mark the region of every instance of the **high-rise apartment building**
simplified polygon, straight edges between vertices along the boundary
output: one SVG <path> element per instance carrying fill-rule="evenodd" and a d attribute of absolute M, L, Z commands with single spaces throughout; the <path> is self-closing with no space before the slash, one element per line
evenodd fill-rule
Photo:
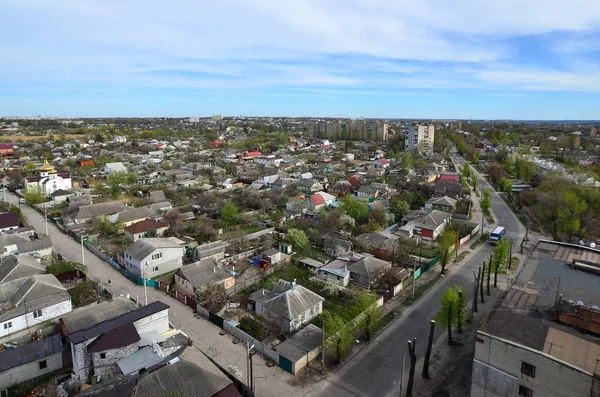
<path fill-rule="evenodd" d="M 434 142 L 435 126 L 432 124 L 416 124 L 408 126 L 405 139 L 405 148 L 420 153 L 429 154 L 433 154 Z"/>

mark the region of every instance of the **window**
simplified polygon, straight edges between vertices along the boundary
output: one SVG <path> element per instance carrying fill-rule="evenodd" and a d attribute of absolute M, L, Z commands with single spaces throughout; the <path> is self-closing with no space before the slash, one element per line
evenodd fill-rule
<path fill-rule="evenodd" d="M 311 316 L 314 315 L 314 307 L 311 307 L 310 310 L 310 314 Z"/>
<path fill-rule="evenodd" d="M 521 369 L 521 373 L 526 376 L 533 378 L 535 378 L 536 368 L 536 367 L 532 365 L 525 362 L 522 362 Z"/>
<path fill-rule="evenodd" d="M 8 397 L 8 389 L 2 389 L 4 390 L 0 390 L 0 397 Z"/>
<path fill-rule="evenodd" d="M 106 357 L 106 353 L 101 353 L 100 356 L 101 359 L 105 359 Z"/>
<path fill-rule="evenodd" d="M 4 329 L 7 329 L 12 328 L 12 322 L 9 322 L 4 324 Z"/>
<path fill-rule="evenodd" d="M 39 366 L 40 371 L 41 370 L 47 368 L 47 361 L 45 360 L 38 362 Z"/>
<path fill-rule="evenodd" d="M 530 389 L 522 385 L 519 385 L 518 394 L 518 396 L 529 397 L 533 397 L 533 391 Z"/>
<path fill-rule="evenodd" d="M 36 318 L 41 317 L 42 315 L 42 310 L 40 309 L 33 312 L 33 317 Z"/>
<path fill-rule="evenodd" d="M 163 252 L 152 255 L 152 260 L 156 260 L 157 259 L 162 258 L 162 253 Z"/>
<path fill-rule="evenodd" d="M 305 320 L 305 313 L 302 313 L 300 317 L 300 321 L 302 324 Z"/>
<path fill-rule="evenodd" d="M 155 272 L 156 272 L 160 269 L 158 268 L 160 267 L 156 266 L 151 269 Z"/>

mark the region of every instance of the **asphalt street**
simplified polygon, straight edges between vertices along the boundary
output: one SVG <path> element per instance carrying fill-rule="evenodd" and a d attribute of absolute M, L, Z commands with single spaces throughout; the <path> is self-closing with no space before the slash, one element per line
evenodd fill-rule
<path fill-rule="evenodd" d="M 349 396 L 371 396 L 375 397 L 398 396 L 400 391 L 403 355 L 406 355 L 406 368 L 408 368 L 408 352 L 407 341 L 417 337 L 417 356 L 422 357 L 425 352 L 430 320 L 436 316 L 443 291 L 449 286 L 458 285 L 471 292 L 474 285 L 473 270 L 478 268 L 491 254 L 493 247 L 484 242 L 460 264 L 449 271 L 444 278 L 433 287 L 428 293 L 359 353 L 324 381 L 319 383 L 309 395 L 326 397 Z M 487 188 L 492 191 L 492 213 L 496 221 L 495 225 L 485 225 L 488 231 L 498 225 L 507 227 L 507 237 L 514 240 L 513 253 L 518 246 L 525 233 L 523 226 L 504 202 L 491 188 L 478 172 L 480 190 Z M 437 327 L 435 334 L 436 339 L 442 335 L 443 330 Z M 464 165 L 464 160 L 459 156 L 456 161 L 460 166 Z"/>

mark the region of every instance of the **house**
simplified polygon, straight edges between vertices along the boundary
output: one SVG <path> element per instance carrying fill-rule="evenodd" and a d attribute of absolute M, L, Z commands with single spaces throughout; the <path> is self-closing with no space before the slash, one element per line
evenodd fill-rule
<path fill-rule="evenodd" d="M 123 211 L 106 217 L 110 222 L 114 224 L 121 223 L 125 227 L 126 227 L 157 215 L 155 211 L 150 207 L 142 207 L 138 208 L 129 208 Z"/>
<path fill-rule="evenodd" d="M 372 163 L 375 168 L 385 168 L 383 169 L 389 168 L 390 162 L 386 159 L 384 158 L 381 158 L 374 160 L 373 163 Z"/>
<path fill-rule="evenodd" d="M 425 204 L 425 208 L 438 210 L 450 213 L 453 213 L 456 208 L 457 200 L 447 196 L 444 196 L 440 198 L 435 197 L 428 200 Z"/>
<path fill-rule="evenodd" d="M 459 176 L 455 174 L 446 173 L 442 173 L 437 179 L 436 182 L 439 183 L 459 183 Z"/>
<path fill-rule="evenodd" d="M 144 354 L 148 344 L 154 346 L 165 339 L 160 335 L 169 330 L 168 310 L 169 306 L 159 300 L 138 308 L 124 298 L 116 298 L 111 301 L 85 307 L 61 318 L 59 324 L 62 335 L 67 342 L 71 354 L 73 369 L 73 377 L 81 383 L 89 383 L 91 376 L 95 375 L 104 378 L 123 373 L 122 362 L 137 353 Z M 146 360 L 140 360 L 139 366 L 143 368 L 162 361 L 152 355 Z"/>
<path fill-rule="evenodd" d="M 171 359 L 167 357 L 146 372 L 115 376 L 77 393 L 81 397 L 161 397 L 173 395 L 182 396 L 207 397 L 242 397 L 235 385 L 219 367 L 200 351 L 194 348 L 185 348 L 181 354 Z M 167 343 L 174 339 L 187 341 L 183 334 L 179 333 L 170 338 Z M 178 351 L 172 354 L 177 355 Z"/>
<path fill-rule="evenodd" d="M 63 173 L 59 174 L 46 160 L 43 165 L 39 169 L 39 176 L 27 177 L 25 183 L 25 190 L 29 192 L 36 191 L 41 193 L 46 196 L 47 196 L 58 190 L 68 190 L 72 188 L 71 176 L 67 173 Z"/>
<path fill-rule="evenodd" d="M 336 199 L 336 197 L 330 194 L 323 192 L 318 192 L 311 195 L 308 202 L 308 206 L 311 210 L 316 211 L 326 206 L 328 206 L 334 203 Z"/>
<path fill-rule="evenodd" d="M 0 284 L 0 340 L 7 340 L 10 336 L 49 320 L 57 318 L 64 314 L 72 311 L 71 297 L 65 288 L 53 274 L 37 274 L 20 278 Z"/>
<path fill-rule="evenodd" d="M 18 254 L 28 254 L 41 257 L 46 257 L 51 255 L 53 247 L 52 241 L 47 237 L 42 238 L 32 241 L 27 232 L 26 234 L 10 234 L 0 235 L 0 261 L 11 255 Z"/>
<path fill-rule="evenodd" d="M 134 276 L 140 278 L 151 278 L 179 269 L 182 265 L 182 259 L 185 253 L 184 242 L 176 238 L 172 237 L 170 238 L 147 238 L 139 239 L 129 246 L 123 253 L 125 268 Z"/>
<path fill-rule="evenodd" d="M 296 186 L 301 190 L 308 194 L 310 194 L 324 190 L 323 189 L 323 185 L 316 180 L 315 180 L 311 178 L 302 178 L 297 182 Z"/>
<path fill-rule="evenodd" d="M 321 329 L 313 324 L 308 325 L 274 348 L 277 353 L 291 364 L 289 368 L 284 368 L 294 375 L 296 375 L 311 362 L 320 355 L 323 334 Z M 285 361 L 280 358 L 280 363 Z"/>
<path fill-rule="evenodd" d="M 398 246 L 399 237 L 387 231 L 380 231 L 372 233 L 364 233 L 356 237 L 357 243 L 365 250 L 371 253 L 377 258 L 386 260 L 391 256 Z"/>
<path fill-rule="evenodd" d="M 21 226 L 21 222 L 19 218 L 19 214 L 15 212 L 10 212 L 6 213 L 0 213 L 0 232 L 5 232 L 11 230 L 17 229 Z"/>
<path fill-rule="evenodd" d="M 321 314 L 323 305 L 324 298 L 304 287 L 296 284 L 295 280 L 291 282 L 280 279 L 275 286 L 272 291 L 262 289 L 253 293 L 249 296 L 249 300 L 254 303 L 254 310 L 256 314 L 261 316 L 267 321 L 283 330 L 293 332 L 300 328 L 305 324 L 310 323 L 312 319 Z"/>
<path fill-rule="evenodd" d="M 122 144 L 127 142 L 127 138 L 124 136 L 120 136 L 118 135 L 113 137 L 113 143 L 118 144 Z"/>
<path fill-rule="evenodd" d="M 212 258 L 216 260 L 223 259 L 225 254 L 225 249 L 227 245 L 220 240 L 218 240 L 213 242 L 207 243 L 197 246 L 194 250 L 194 258 L 201 261 L 205 259 Z"/>
<path fill-rule="evenodd" d="M 460 183 L 454 182 L 436 182 L 434 185 L 434 196 L 439 197 L 447 196 L 454 199 L 458 199 L 461 195 L 463 191 Z"/>
<path fill-rule="evenodd" d="M 120 213 L 127 210 L 127 206 L 121 201 L 112 201 L 108 202 L 83 205 L 79 202 L 74 203 L 73 208 L 70 204 L 65 213 L 64 220 L 65 225 L 75 223 L 77 224 L 84 223 L 93 218 L 105 216 L 106 217 Z M 74 210 L 69 211 L 72 208 Z"/>
<path fill-rule="evenodd" d="M 391 263 L 384 260 L 379 259 L 367 254 L 360 254 L 351 257 L 351 261 L 347 266 L 347 268 L 350 273 L 350 283 L 366 289 L 370 289 L 375 284 L 379 278 L 385 271 L 387 269 L 391 267 Z"/>
<path fill-rule="evenodd" d="M 59 204 L 64 202 L 68 199 L 67 198 L 73 195 L 73 192 L 67 190 L 60 189 L 55 191 L 49 196 L 51 197 L 54 204 Z"/>
<path fill-rule="evenodd" d="M 0 144 L 0 156 L 4 158 L 7 157 L 12 157 L 14 154 L 13 144 L 8 144 L 4 143 L 5 144 Z"/>
<path fill-rule="evenodd" d="M 156 191 L 151 191 L 146 195 L 145 196 L 151 203 L 155 204 L 167 201 L 164 191 L 160 190 Z"/>
<path fill-rule="evenodd" d="M 338 197 L 342 197 L 347 194 L 353 194 L 354 192 L 354 188 L 350 182 L 346 180 L 341 180 L 331 184 L 330 184 L 327 190 L 330 193 L 336 194 Z"/>
<path fill-rule="evenodd" d="M 213 258 L 207 258 L 196 263 L 188 265 L 182 267 L 176 272 L 174 277 L 177 290 L 191 297 L 195 297 L 197 289 L 207 287 L 213 285 L 222 285 L 224 289 L 232 288 L 235 284 L 235 279 L 222 265 L 218 265 Z"/>
<path fill-rule="evenodd" d="M 90 157 L 84 157 L 77 160 L 76 161 L 76 167 L 78 168 L 89 167 L 93 167 L 96 165 L 95 164 L 94 160 Z"/>
<path fill-rule="evenodd" d="M 350 260 L 345 257 L 343 257 L 332 261 L 322 266 L 317 269 L 317 277 L 324 282 L 336 284 L 345 287 L 349 285 L 350 279 L 350 272 L 347 267 L 350 262 Z"/>
<path fill-rule="evenodd" d="M 323 251 L 329 255 L 337 257 L 338 256 L 343 256 L 348 255 L 351 251 L 353 246 L 349 236 L 343 233 L 339 232 L 331 232 L 323 237 Z"/>
<path fill-rule="evenodd" d="M 379 197 L 380 191 L 377 187 L 371 185 L 363 186 L 365 185 L 361 186 L 360 186 L 356 192 L 356 197 L 361 200 L 373 200 Z"/>
<path fill-rule="evenodd" d="M 268 249 L 270 250 L 263 251 L 260 255 L 261 260 L 265 261 L 272 265 L 279 263 L 281 260 L 281 253 L 279 250 L 275 249 Z"/>
<path fill-rule="evenodd" d="M 169 229 L 169 225 L 162 222 L 151 219 L 147 219 L 130 225 L 124 229 L 125 236 L 131 241 L 134 242 L 141 238 L 147 237 L 147 234 L 151 232 L 152 230 L 156 231 L 156 237 L 163 235 L 165 231 Z"/>
<path fill-rule="evenodd" d="M 410 238 L 414 236 L 419 236 L 425 240 L 433 241 L 437 240 L 438 236 L 443 233 L 445 229 L 448 225 L 452 217 L 452 215 L 443 211 L 433 210 L 432 211 L 423 213 L 415 218 L 409 221 L 397 231 L 402 236 Z"/>
<path fill-rule="evenodd" d="M 36 259 L 28 255 L 11 255 L 0 262 L 0 283 L 9 282 L 21 278 L 43 273 L 45 271 L 45 267 L 40 264 Z"/>
<path fill-rule="evenodd" d="M 7 389 L 30 380 L 39 378 L 63 368 L 62 349 L 61 339 L 59 334 L 56 334 L 28 343 L 4 349 L 0 353 L 0 392 L 4 396 L 8 396 Z"/>
<path fill-rule="evenodd" d="M 111 175 L 117 173 L 127 173 L 128 171 L 124 164 L 121 162 L 116 162 L 112 163 L 106 163 L 104 168 L 104 172 L 105 172 L 109 175 Z"/>

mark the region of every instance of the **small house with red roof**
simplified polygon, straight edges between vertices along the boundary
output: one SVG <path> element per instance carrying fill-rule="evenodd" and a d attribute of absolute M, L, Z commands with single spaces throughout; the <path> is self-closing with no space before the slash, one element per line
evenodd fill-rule
<path fill-rule="evenodd" d="M 323 192 L 318 192 L 310 196 L 308 206 L 311 210 L 316 211 L 335 202 L 336 197 L 330 194 Z"/>
<path fill-rule="evenodd" d="M 12 157 L 14 154 L 13 145 L 11 144 L 0 144 L 0 156 L 5 157 Z"/>
<path fill-rule="evenodd" d="M 210 141 L 209 144 L 215 148 L 219 147 L 221 145 L 222 141 L 218 139 L 217 139 L 213 141 Z"/>
<path fill-rule="evenodd" d="M 383 158 L 380 158 L 373 161 L 373 166 L 376 168 L 389 168 L 390 163 L 387 159 Z"/>
<path fill-rule="evenodd" d="M 124 229 L 125 236 L 131 241 L 134 242 L 141 238 L 146 237 L 149 232 L 154 229 L 158 233 L 155 237 L 163 235 L 165 231 L 169 229 L 168 224 L 158 221 L 151 219 L 147 219 L 142 221 L 135 223 L 129 226 Z"/>

